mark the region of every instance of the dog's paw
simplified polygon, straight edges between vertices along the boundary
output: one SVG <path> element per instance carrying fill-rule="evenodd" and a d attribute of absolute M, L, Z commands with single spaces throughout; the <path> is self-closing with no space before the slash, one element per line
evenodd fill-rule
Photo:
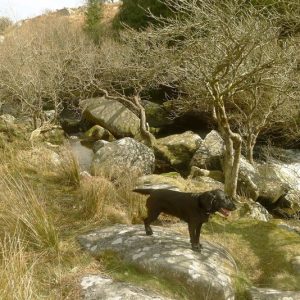
<path fill-rule="evenodd" d="M 151 230 L 146 230 L 146 235 L 150 236 L 153 235 L 153 231 Z"/>
<path fill-rule="evenodd" d="M 192 245 L 192 250 L 196 252 L 201 252 L 202 245 L 200 244 L 196 245 Z"/>

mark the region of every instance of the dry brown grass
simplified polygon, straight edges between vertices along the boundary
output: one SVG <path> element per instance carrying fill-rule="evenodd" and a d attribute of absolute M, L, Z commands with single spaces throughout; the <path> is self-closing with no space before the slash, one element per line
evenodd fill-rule
<path fill-rule="evenodd" d="M 41 249 L 52 249 L 57 251 L 58 247 L 58 237 L 56 229 L 50 216 L 46 212 L 42 196 L 36 193 L 32 187 L 21 176 L 15 177 L 10 174 L 8 169 L 4 172 L 1 173 L 2 177 L 0 181 L 1 190 L 0 201 L 0 236 L 11 235 L 15 232 L 19 232 L 24 240 L 26 240 L 30 246 Z"/>
<path fill-rule="evenodd" d="M 79 164 L 77 159 L 69 147 L 67 147 L 62 150 L 61 155 L 62 159 L 57 169 L 57 173 L 60 175 L 62 180 L 65 180 L 66 184 L 75 186 L 79 186 L 80 184 L 80 171 Z"/>
<path fill-rule="evenodd" d="M 42 161 L 38 162 L 39 153 L 45 153 L 41 144 L 38 148 L 23 150 L 11 149 L 1 153 L 0 182 L 1 193 L 0 202 L 0 289 L 6 299 L 80 299 L 79 281 L 84 274 L 103 272 L 104 268 L 101 262 L 94 260 L 89 254 L 82 252 L 75 239 L 79 234 L 107 224 L 140 222 L 145 213 L 145 197 L 132 192 L 139 174 L 128 170 L 120 172 L 112 170 L 105 176 L 79 178 L 79 184 L 70 184 L 69 176 L 63 175 L 71 172 L 62 172 L 61 167 L 50 162 L 50 156 L 44 156 Z M 291 258 L 299 254 L 299 238 L 296 234 L 277 228 L 275 224 L 248 220 L 238 220 L 233 218 L 225 221 L 216 216 L 202 228 L 202 238 L 220 244 L 227 249 L 236 261 L 240 276 L 237 280 L 242 290 L 250 283 L 259 286 L 286 289 L 297 289 L 300 278 L 294 274 L 290 264 Z M 163 225 L 168 226 L 174 222 L 174 218 L 163 218 Z M 184 225 L 176 231 L 188 234 L 187 226 Z M 63 161 L 65 148 L 58 153 Z M 70 163 L 69 169 L 73 169 L 73 159 L 65 161 Z"/>
<path fill-rule="evenodd" d="M 0 283 L 1 299 L 10 300 L 30 300 L 36 299 L 36 287 L 34 277 L 34 269 L 37 262 L 32 262 L 31 259 L 26 251 L 26 244 L 18 234 L 10 236 L 6 234 L 0 242 Z"/>
<path fill-rule="evenodd" d="M 88 219 L 95 219 L 100 220 L 104 223 L 121 223 L 140 222 L 145 215 L 145 197 L 131 191 L 135 185 L 137 179 L 140 174 L 136 171 L 130 170 L 120 170 L 116 168 L 112 168 L 100 176 L 88 177 L 81 181 L 80 191 L 81 193 L 81 198 L 82 216 Z"/>

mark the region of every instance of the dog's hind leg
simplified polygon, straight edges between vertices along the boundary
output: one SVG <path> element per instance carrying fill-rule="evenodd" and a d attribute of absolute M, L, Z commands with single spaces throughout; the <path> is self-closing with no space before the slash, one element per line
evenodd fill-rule
<path fill-rule="evenodd" d="M 152 228 L 151 230 L 150 224 L 157 219 L 161 211 L 160 210 L 155 200 L 151 198 L 151 195 L 147 200 L 146 205 L 148 214 L 146 218 L 144 220 L 145 230 L 147 235 L 152 235 L 153 233 Z"/>
<path fill-rule="evenodd" d="M 160 213 L 161 212 L 155 211 L 150 211 L 148 208 L 148 214 L 147 218 L 144 219 L 145 230 L 147 235 L 152 235 L 153 233 L 152 228 L 151 230 L 150 224 L 157 219 Z"/>
<path fill-rule="evenodd" d="M 196 244 L 200 245 L 198 246 L 201 250 L 202 246 L 200 242 L 200 235 L 202 224 L 203 223 L 201 223 L 197 225 L 196 230 L 196 236 L 195 240 Z"/>

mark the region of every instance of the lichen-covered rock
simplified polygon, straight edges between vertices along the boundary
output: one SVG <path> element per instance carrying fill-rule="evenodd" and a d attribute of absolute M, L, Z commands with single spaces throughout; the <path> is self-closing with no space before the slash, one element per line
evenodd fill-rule
<path fill-rule="evenodd" d="M 165 278 L 177 284 L 185 286 L 190 292 L 190 299 L 209 300 L 227 300 L 234 299 L 233 278 L 236 274 L 236 266 L 232 257 L 221 246 L 202 241 L 203 248 L 201 253 L 195 252 L 190 249 L 189 238 L 174 233 L 170 229 L 153 226 L 154 232 L 153 236 L 146 236 L 143 226 L 139 225 L 131 226 L 116 225 L 114 226 L 102 229 L 78 237 L 81 246 L 95 255 L 100 255 L 106 251 L 114 251 L 125 261 L 148 273 Z"/>
<path fill-rule="evenodd" d="M 266 208 L 265 208 L 259 203 L 252 201 L 250 201 L 246 203 L 239 209 L 240 213 L 240 216 L 248 218 L 266 222 L 272 219 L 272 215 L 270 215 Z"/>
<path fill-rule="evenodd" d="M 188 167 L 189 163 L 193 156 L 193 155 L 198 148 L 202 140 L 200 136 L 196 134 L 191 131 L 188 131 L 181 134 L 176 134 L 168 136 L 163 138 L 157 139 L 157 142 L 155 146 L 155 149 L 157 153 L 170 163 L 171 166 L 178 167 Z"/>
<path fill-rule="evenodd" d="M 205 138 L 200 144 L 191 161 L 190 166 L 196 166 L 203 169 L 214 170 L 222 170 L 220 158 L 222 157 L 224 150 L 224 141 L 216 130 L 212 130 Z"/>
<path fill-rule="evenodd" d="M 300 292 L 286 291 L 281 291 L 272 289 L 264 288 L 258 288 L 252 287 L 254 288 L 251 288 L 249 293 L 250 295 L 250 299 L 253 300 L 299 300 L 300 298 Z"/>
<path fill-rule="evenodd" d="M 136 170 L 142 174 L 149 174 L 153 173 L 155 165 L 155 157 L 153 151 L 142 143 L 140 143 L 129 137 L 128 137 L 109 143 L 100 148 L 95 154 L 93 160 L 91 169 L 93 174 L 95 175 L 110 171 L 119 169 L 120 171 L 128 169 Z"/>
<path fill-rule="evenodd" d="M 259 190 L 259 196 L 270 199 L 270 203 L 275 203 L 279 198 L 287 193 L 289 189 L 289 185 L 287 181 L 280 177 L 278 170 L 276 166 L 271 164 L 263 164 L 261 165 L 257 165 L 257 169 L 259 173 L 259 175 L 255 180 Z"/>
<path fill-rule="evenodd" d="M 96 141 L 93 145 L 92 149 L 95 154 L 100 148 L 101 148 L 109 143 L 108 141 L 104 140 L 100 140 Z"/>
<path fill-rule="evenodd" d="M 88 121 L 94 124 L 99 125 L 111 132 L 115 137 L 119 138 L 128 136 L 133 137 L 140 133 L 139 126 L 140 122 L 138 117 L 130 110 L 122 104 L 117 101 L 107 99 L 104 97 L 99 98 L 94 98 L 88 99 L 81 101 L 80 105 L 83 109 L 83 118 Z"/>
<path fill-rule="evenodd" d="M 166 297 L 161 296 L 151 291 L 137 287 L 131 284 L 122 282 L 117 282 L 109 278 L 104 277 L 99 275 L 89 275 L 82 278 L 81 282 L 82 294 L 82 298 L 85 300 L 119 300 L 139 300 L 143 299 L 148 300 L 172 300 Z"/>
<path fill-rule="evenodd" d="M 274 177 L 276 181 L 280 181 L 282 190 L 284 191 L 288 190 L 284 197 L 290 203 L 294 210 L 300 210 L 300 162 L 282 163 L 277 162 L 277 163 L 268 164 L 264 165 L 265 171 L 267 173 L 271 181 Z M 300 155 L 296 156 L 294 156 L 300 158 Z"/>

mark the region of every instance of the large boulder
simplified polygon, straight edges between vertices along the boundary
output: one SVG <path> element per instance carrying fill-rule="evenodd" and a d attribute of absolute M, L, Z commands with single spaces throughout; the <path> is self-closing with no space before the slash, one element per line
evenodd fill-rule
<path fill-rule="evenodd" d="M 142 143 L 136 141 L 129 137 L 127 137 L 122 139 L 106 144 L 97 151 L 94 156 L 91 169 L 92 169 L 92 173 L 96 175 L 105 172 L 105 173 L 115 169 L 115 170 L 119 169 L 120 171 L 130 169 L 135 170 L 143 174 L 149 174 L 153 173 L 155 165 L 155 157 L 153 151 Z"/>
<path fill-rule="evenodd" d="M 168 112 L 165 108 L 165 107 L 159 104 L 153 102 L 147 101 L 143 101 L 144 106 L 147 119 L 148 122 L 150 127 L 155 127 L 157 128 L 166 126 L 174 124 L 174 120 L 170 118 L 170 116 Z"/>
<path fill-rule="evenodd" d="M 293 151 L 288 151 L 289 159 L 295 158 L 291 163 L 278 162 L 280 161 L 251 165 L 242 155 L 240 165 L 238 183 L 238 193 L 253 199 L 254 201 L 258 201 L 266 207 L 272 210 L 278 206 L 281 208 L 292 208 L 296 211 L 300 209 L 300 165 L 299 161 L 300 153 Z M 215 131 L 211 131 L 200 144 L 192 159 L 190 164 L 192 168 L 191 177 L 195 177 L 193 169 L 205 175 L 205 170 L 222 170 L 222 162 L 224 150 L 224 143 L 220 135 Z M 210 172 L 207 176 L 211 177 Z"/>
<path fill-rule="evenodd" d="M 286 195 L 290 188 L 288 183 L 285 179 L 280 176 L 279 171 L 276 165 L 270 164 L 257 164 L 257 168 L 259 175 L 255 178 L 255 182 L 258 187 L 259 191 L 259 196 L 261 199 L 261 201 L 269 201 L 269 204 L 273 204 L 278 201 L 280 197 Z"/>
<path fill-rule="evenodd" d="M 200 144 L 191 161 L 190 166 L 195 166 L 202 169 L 215 170 L 222 170 L 221 163 L 221 158 L 223 154 L 224 150 L 224 142 L 218 132 L 213 130 L 208 134 L 206 135 L 205 139 L 200 142 Z"/>
<path fill-rule="evenodd" d="M 111 132 L 113 136 L 118 138 L 127 136 L 132 137 L 139 135 L 139 126 L 140 122 L 138 117 L 130 110 L 118 101 L 110 100 L 103 97 L 98 98 L 94 98 L 83 100 L 79 103 L 83 110 L 83 118 L 93 124 L 99 125 Z"/>
<path fill-rule="evenodd" d="M 244 217 L 248 219 L 253 219 L 265 222 L 268 222 L 271 218 L 272 220 L 272 214 L 271 216 L 265 207 L 264 207 L 259 203 L 255 202 L 250 199 L 250 201 L 244 202 L 239 209 L 239 215 L 240 217 Z"/>
<path fill-rule="evenodd" d="M 139 300 L 143 299 L 148 300 L 171 300 L 171 299 L 160 295 L 151 291 L 135 286 L 132 284 L 121 282 L 115 281 L 110 278 L 104 277 L 100 275 L 89 275 L 82 278 L 81 283 L 82 291 L 82 295 L 84 300 L 111 300 L 115 299 L 130 300 Z"/>
<path fill-rule="evenodd" d="M 157 144 L 156 142 L 155 149 L 156 153 L 164 159 L 167 160 L 170 165 L 176 167 L 187 167 L 191 159 L 198 148 L 202 140 L 200 136 L 196 134 L 191 131 L 188 131 L 181 134 L 176 134 L 168 136 L 163 138 L 157 139 Z"/>
<path fill-rule="evenodd" d="M 185 286 L 190 294 L 188 299 L 209 300 L 227 300 L 234 299 L 234 277 L 237 271 L 235 262 L 225 249 L 218 245 L 203 241 L 203 248 L 201 253 L 195 252 L 190 249 L 190 244 L 188 238 L 175 233 L 169 229 L 153 226 L 154 232 L 154 236 L 147 236 L 143 226 L 139 225 L 132 226 L 116 225 L 111 227 L 94 231 L 85 235 L 81 235 L 78 239 L 82 247 L 95 255 L 100 255 L 106 251 L 111 251 L 116 252 L 123 261 L 130 264 L 147 273 L 164 278 L 171 282 Z"/>
<path fill-rule="evenodd" d="M 279 163 L 279 162 L 267 165 L 269 175 L 270 174 L 273 174 L 274 178 L 276 176 L 281 183 L 282 187 L 284 190 L 288 189 L 288 192 L 284 196 L 285 200 L 291 203 L 291 206 L 296 210 L 300 210 L 300 164 L 298 159 L 299 162 L 283 163 Z M 300 158 L 300 156 L 298 153 L 298 158 Z"/>

